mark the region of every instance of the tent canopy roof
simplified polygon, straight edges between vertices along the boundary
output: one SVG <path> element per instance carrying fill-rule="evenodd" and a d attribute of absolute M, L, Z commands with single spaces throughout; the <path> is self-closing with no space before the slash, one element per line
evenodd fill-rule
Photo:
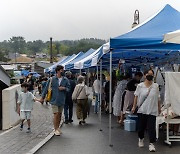
<path fill-rule="evenodd" d="M 87 52 L 80 56 L 76 58 L 69 63 L 68 62 L 65 66 L 65 70 L 69 70 L 74 69 L 74 64 L 79 61 L 83 59 L 93 53 L 95 50 L 91 48 L 91 50 L 90 48 Z"/>
<path fill-rule="evenodd" d="M 155 50 L 161 49 L 165 50 L 169 49 L 171 50 L 175 50 L 179 49 L 180 46 L 179 46 L 172 44 L 164 44 L 162 43 L 163 37 L 166 33 L 174 31 L 180 29 L 180 12 L 176 10 L 169 5 L 166 5 L 163 9 L 146 21 L 133 29 L 127 33 L 117 37 L 110 39 L 110 48 L 115 49 L 157 49 Z"/>
<path fill-rule="evenodd" d="M 168 43 L 163 43 L 163 37 L 166 33 L 174 31 L 180 29 L 180 12 L 173 8 L 169 5 L 166 5 L 165 7 L 153 16 L 146 21 L 132 29 L 132 30 L 120 36 L 113 38 L 110 39 L 110 50 L 111 48 L 113 54 L 113 58 L 120 59 L 120 58 L 125 59 L 136 59 L 141 61 L 139 62 L 145 61 L 148 59 L 149 62 L 152 62 L 166 58 L 170 56 L 174 56 L 175 52 L 179 54 L 180 46 L 180 45 L 176 44 Z M 103 56 L 103 58 L 109 58 L 109 53 Z"/>

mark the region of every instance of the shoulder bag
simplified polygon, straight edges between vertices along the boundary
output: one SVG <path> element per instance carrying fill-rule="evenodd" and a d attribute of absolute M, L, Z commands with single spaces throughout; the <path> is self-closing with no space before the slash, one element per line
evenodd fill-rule
<path fill-rule="evenodd" d="M 140 104 L 139 108 L 138 105 L 135 110 L 134 114 L 137 114 L 138 111 L 143 104 L 147 99 L 149 95 L 152 88 L 152 85 L 151 85 L 148 90 L 148 92 L 145 98 L 144 97 L 144 101 Z"/>
<path fill-rule="evenodd" d="M 85 86 L 83 86 L 78 93 L 77 92 L 76 99 L 75 98 L 74 102 L 77 103 L 77 99 L 81 93 L 83 89 Z"/>
<path fill-rule="evenodd" d="M 50 102 L 49 101 L 51 100 L 52 94 L 52 78 L 51 76 L 50 81 L 47 94 L 46 99 L 46 101 Z"/>

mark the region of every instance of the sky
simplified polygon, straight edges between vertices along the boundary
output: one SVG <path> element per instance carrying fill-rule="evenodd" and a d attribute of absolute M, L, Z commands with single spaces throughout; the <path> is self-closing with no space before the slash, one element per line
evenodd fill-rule
<path fill-rule="evenodd" d="M 134 19 L 134 13 L 137 8 L 140 13 L 140 22 L 142 22 L 163 8 L 167 4 L 169 4 L 180 12 L 180 0 L 0 0 L 0 41 L 7 40 L 13 36 L 22 36 L 29 41 L 41 39 L 41 40 L 46 41 L 51 37 L 55 40 L 76 40 L 84 38 L 98 38 L 107 40 L 110 38 L 118 36 L 130 30 Z"/>

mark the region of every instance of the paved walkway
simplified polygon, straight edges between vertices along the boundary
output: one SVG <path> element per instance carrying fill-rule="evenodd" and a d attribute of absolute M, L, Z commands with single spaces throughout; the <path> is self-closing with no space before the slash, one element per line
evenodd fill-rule
<path fill-rule="evenodd" d="M 148 140 L 146 135 L 145 143 L 145 147 L 143 148 L 138 148 L 137 145 L 137 133 L 135 132 L 128 132 L 123 130 L 123 128 L 118 125 L 115 118 L 113 118 L 112 129 L 112 139 L 113 147 L 110 147 L 108 141 L 108 117 L 107 115 L 103 115 L 102 120 L 102 126 L 103 130 L 101 133 L 99 130 L 98 116 L 94 114 L 91 114 L 87 121 L 87 125 L 83 126 L 79 126 L 77 121 L 76 120 L 73 124 L 63 125 L 62 132 L 64 133 L 60 136 L 53 136 L 42 148 L 37 151 L 37 154 L 56 154 L 60 153 L 65 154 L 133 154 L 137 153 L 141 154 L 145 154 L 149 153 L 148 148 Z M 179 142 L 173 143 L 172 148 L 170 148 L 166 145 L 164 144 L 163 139 L 164 134 L 162 132 L 161 134 L 161 138 L 157 143 L 156 145 L 157 149 L 157 154 L 162 154 L 160 153 L 169 154 L 175 154 L 180 153 L 180 144 Z M 74 120 L 76 119 L 75 117 Z"/>
<path fill-rule="evenodd" d="M 40 142 L 44 139 L 51 133 L 53 129 L 52 120 L 52 113 L 50 107 L 51 106 L 41 105 L 40 103 L 36 102 L 34 105 L 34 109 L 32 113 L 32 122 L 31 127 L 32 133 L 26 133 L 27 125 L 27 123 L 25 123 L 23 132 L 22 130 L 21 132 L 18 125 L 15 129 L 13 129 L 8 132 L 4 134 L 4 132 L 0 134 L 0 154 L 14 154 L 12 153 L 20 154 L 24 154 L 31 150 L 34 147 Z"/>

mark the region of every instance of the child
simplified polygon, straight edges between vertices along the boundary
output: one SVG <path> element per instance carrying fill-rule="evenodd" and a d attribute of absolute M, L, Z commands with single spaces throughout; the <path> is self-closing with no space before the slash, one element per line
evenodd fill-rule
<path fill-rule="evenodd" d="M 30 125 L 31 112 L 33 108 L 33 104 L 35 101 L 39 101 L 32 93 L 28 91 L 29 84 L 27 83 L 22 83 L 21 85 L 22 91 L 19 96 L 18 105 L 18 114 L 20 115 L 21 119 L 20 129 L 22 132 L 23 128 L 23 123 L 26 118 L 28 125 L 27 133 L 30 133 L 31 132 Z"/>

